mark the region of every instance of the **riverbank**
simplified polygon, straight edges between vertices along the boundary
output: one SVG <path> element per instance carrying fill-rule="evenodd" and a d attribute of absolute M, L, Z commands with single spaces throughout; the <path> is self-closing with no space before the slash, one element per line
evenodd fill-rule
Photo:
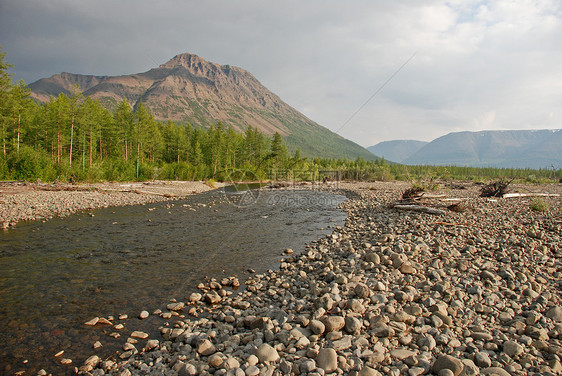
<path fill-rule="evenodd" d="M 122 352 L 113 359 L 102 360 L 94 354 L 78 372 L 95 375 L 248 375 L 411 375 L 435 374 L 442 375 L 553 375 L 562 373 L 562 301 L 561 290 L 562 262 L 560 199 L 561 185 L 512 187 L 512 191 L 527 194 L 551 194 L 541 197 L 542 210 L 532 210 L 531 196 L 491 199 L 478 197 L 479 188 L 469 183 L 452 185 L 426 195 L 421 204 L 445 211 L 437 215 L 391 208 L 409 185 L 402 183 L 342 183 L 338 186 L 350 198 L 341 207 L 349 214 L 345 226 L 309 245 L 304 252 L 287 250 L 278 270 L 254 276 L 245 281 L 246 289 L 239 293 L 230 291 L 228 279 L 202 283 L 198 292 L 185 299 L 170 302 L 165 311 L 171 319 L 160 328 L 162 338 L 148 338 L 142 333 L 131 332 Z M 454 202 L 461 204 L 447 209 Z"/>
<path fill-rule="evenodd" d="M 560 185 L 512 186 L 511 191 L 528 195 L 541 194 L 542 210 L 532 210 L 533 196 L 488 199 L 478 197 L 480 188 L 471 183 L 444 184 L 437 190 L 427 193 L 417 204 L 444 211 L 437 215 L 401 210 L 391 207 L 411 184 L 395 182 L 391 183 L 334 183 L 330 189 L 345 193 L 349 199 L 341 206 L 348 214 L 346 225 L 302 250 L 286 251 L 278 269 L 246 279 L 224 278 L 202 282 L 199 292 L 164 303 L 161 308 L 142 313 L 159 316 L 165 320 L 160 329 L 162 336 L 150 336 L 136 329 L 137 317 L 98 321 L 92 329 L 100 332 L 100 345 L 117 333 L 123 341 L 123 350 L 108 360 L 92 355 L 84 365 L 61 356 L 59 362 L 69 362 L 68 369 L 91 375 L 288 375 L 292 374 L 325 375 L 419 375 L 426 374 L 457 375 L 496 374 L 500 375 L 557 374 L 562 373 L 562 303 L 561 299 L 562 253 L 560 234 L 562 230 Z M 245 290 L 237 293 L 231 286 L 240 282 L 245 283 Z M 453 202 L 461 204 L 448 209 Z"/>
<path fill-rule="evenodd" d="M 6 229 L 16 225 L 19 221 L 38 220 L 47 220 L 56 216 L 60 217 L 69 215 L 75 212 L 107 207 L 146 204 L 160 201 L 176 199 L 203 192 L 224 186 L 224 183 L 215 183 L 211 186 L 203 182 L 162 181 L 150 181 L 152 182 L 112 183 L 81 184 L 77 185 L 60 183 L 55 184 L 20 182 L 0 182 L 0 228 Z"/>

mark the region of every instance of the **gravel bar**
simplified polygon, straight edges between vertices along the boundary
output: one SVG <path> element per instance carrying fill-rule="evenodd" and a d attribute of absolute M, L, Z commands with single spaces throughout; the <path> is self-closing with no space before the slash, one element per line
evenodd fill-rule
<path fill-rule="evenodd" d="M 427 193 L 417 204 L 444 210 L 442 214 L 392 209 L 409 183 L 340 183 L 339 188 L 349 199 L 340 206 L 349 214 L 345 226 L 299 250 L 286 250 L 277 270 L 253 276 L 243 282 L 246 288 L 236 292 L 227 286 L 237 279 L 228 278 L 206 281 L 191 296 L 165 303 L 162 310 L 151 312 L 166 318 L 160 329 L 161 337 L 151 338 L 137 332 L 124 335 L 123 351 L 108 360 L 93 355 L 75 369 L 78 373 L 88 375 L 212 375 L 247 376 L 270 375 L 351 375 L 356 376 L 397 375 L 556 375 L 562 373 L 562 303 L 561 299 L 562 247 L 560 236 L 562 229 L 560 185 L 513 186 L 514 192 L 551 194 L 540 198 L 549 206 L 541 212 L 530 209 L 533 197 L 479 198 L 479 187 L 471 183 L 444 185 L 437 191 Z M 461 202 L 463 210 L 447 210 L 451 202 Z"/>

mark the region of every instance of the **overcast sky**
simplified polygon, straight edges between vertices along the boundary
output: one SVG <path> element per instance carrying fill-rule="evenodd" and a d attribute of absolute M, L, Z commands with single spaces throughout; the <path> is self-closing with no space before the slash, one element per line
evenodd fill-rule
<path fill-rule="evenodd" d="M 391 139 L 413 139 L 429 141 L 450 132 L 488 130 L 562 128 L 562 1 L 501 0 L 497 1 L 367 0 L 334 1 L 326 0 L 200 0 L 0 0 L 0 44 L 8 62 L 15 65 L 12 74 L 27 83 L 62 72 L 103 75 L 117 75 L 143 72 L 164 63 L 177 54 L 191 52 L 215 63 L 234 65 L 246 69 L 286 102 L 316 122 L 364 146 Z"/>

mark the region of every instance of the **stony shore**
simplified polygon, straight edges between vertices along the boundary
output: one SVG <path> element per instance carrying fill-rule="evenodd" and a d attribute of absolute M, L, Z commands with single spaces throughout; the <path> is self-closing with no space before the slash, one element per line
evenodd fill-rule
<path fill-rule="evenodd" d="M 561 185 L 511 187 L 514 192 L 552 194 L 541 198 L 546 207 L 543 211 L 531 210 L 531 197 L 487 199 L 478 197 L 479 188 L 470 183 L 445 186 L 426 195 L 421 204 L 445 210 L 438 215 L 392 209 L 392 205 L 410 185 L 403 183 L 341 183 L 339 187 L 350 199 L 341 205 L 348 214 L 346 225 L 302 250 L 287 250 L 277 270 L 254 276 L 243 282 L 246 288 L 235 292 L 230 287 L 238 282 L 234 277 L 202 282 L 199 293 L 163 304 L 165 309 L 140 315 L 158 314 L 167 320 L 160 329 L 162 338 L 149 338 L 145 333 L 133 331 L 135 318 L 127 320 L 121 334 L 129 333 L 122 353 L 104 361 L 94 354 L 76 371 L 89 375 L 226 375 L 247 376 L 270 375 L 442 375 L 554 375 L 562 373 L 562 248 Z M 455 199 L 461 200 L 455 211 L 446 209 Z M 106 319 L 93 325 L 123 325 Z"/>
<path fill-rule="evenodd" d="M 0 182 L 0 228 L 7 229 L 15 225 L 20 221 L 37 220 L 45 220 L 55 217 L 67 216 L 76 212 L 114 206 L 138 205 L 179 198 L 214 189 L 203 182 L 155 181 L 138 183 L 104 183 L 74 185 L 70 184 L 54 184 L 19 182 Z M 222 187 L 221 183 L 215 184 Z"/>

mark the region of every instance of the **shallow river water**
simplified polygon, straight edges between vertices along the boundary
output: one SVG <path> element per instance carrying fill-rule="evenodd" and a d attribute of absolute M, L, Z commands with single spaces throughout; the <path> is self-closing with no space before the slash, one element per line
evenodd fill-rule
<path fill-rule="evenodd" d="M 237 275 L 243 283 L 249 267 L 259 273 L 277 267 L 284 248 L 292 248 L 297 252 L 304 250 L 305 244 L 332 232 L 331 228 L 344 224 L 346 214 L 337 207 L 346 197 L 323 192 L 282 190 L 260 190 L 249 196 L 244 192 L 210 192 L 175 201 L 144 205 L 103 209 L 42 222 L 21 223 L 11 230 L 0 233 L 0 375 L 12 375 L 24 369 L 29 376 L 42 368 L 54 374 L 72 374 L 73 366 L 80 366 L 86 357 L 93 354 L 108 357 L 121 347 L 132 330 L 148 331 L 152 338 L 160 338 L 157 329 L 165 320 L 155 316 L 143 321 L 136 319 L 141 310 L 153 311 L 158 308 L 164 308 L 169 299 L 184 300 L 206 276 L 219 278 Z M 126 313 L 130 319 L 121 321 L 125 326 L 120 339 L 110 337 L 111 327 L 87 327 L 84 322 L 95 317 L 120 316 Z M 62 366 L 54 355 L 64 349 L 63 358 L 73 359 L 72 366 Z M 95 341 L 100 341 L 104 348 L 94 351 L 92 346 Z"/>

